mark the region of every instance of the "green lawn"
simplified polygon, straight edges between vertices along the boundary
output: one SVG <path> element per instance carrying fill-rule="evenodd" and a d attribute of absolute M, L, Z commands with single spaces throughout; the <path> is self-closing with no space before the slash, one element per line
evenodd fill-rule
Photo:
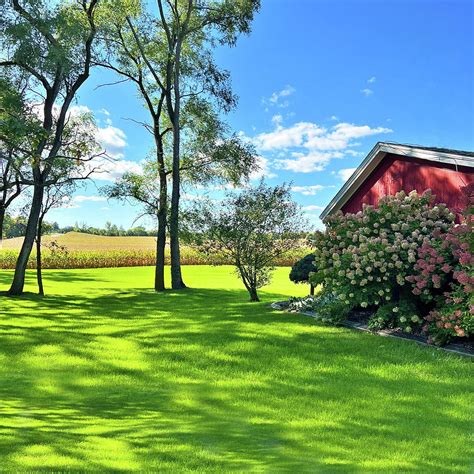
<path fill-rule="evenodd" d="M 288 269 L 278 269 L 273 284 L 262 292 L 262 303 L 252 305 L 229 267 L 185 267 L 185 278 L 194 289 L 157 295 L 149 289 L 153 271 L 150 267 L 45 272 L 47 296 L 43 301 L 32 295 L 19 299 L 0 298 L 0 471 L 104 471 L 163 471 L 354 472 L 470 472 L 473 392 L 471 361 L 411 343 L 316 324 L 310 318 L 272 311 L 267 303 L 292 295 L 302 295 L 306 289 L 288 282 Z M 6 289 L 11 272 L 0 272 L 0 289 Z"/>

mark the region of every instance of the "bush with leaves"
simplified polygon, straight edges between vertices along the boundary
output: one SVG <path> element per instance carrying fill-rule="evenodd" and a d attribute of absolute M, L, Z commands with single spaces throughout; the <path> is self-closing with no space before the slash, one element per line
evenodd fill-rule
<path fill-rule="evenodd" d="M 299 232 L 303 231 L 306 224 L 299 207 L 292 199 L 290 187 L 285 184 L 273 187 L 268 186 L 262 181 L 258 186 L 245 189 L 240 194 L 229 193 L 227 199 L 218 206 L 208 203 L 197 203 L 196 208 L 189 211 L 187 219 L 189 223 L 188 235 L 193 235 L 198 248 L 211 258 L 220 254 L 227 258 L 235 265 L 237 272 L 250 296 L 250 301 L 259 301 L 257 290 L 270 282 L 272 269 L 280 258 L 288 254 L 299 241 Z"/>
<path fill-rule="evenodd" d="M 474 235 L 470 224 L 461 224 L 452 227 L 446 232 L 435 230 L 433 239 L 429 242 L 425 242 L 417 251 L 418 259 L 414 267 L 416 273 L 407 277 L 408 281 L 412 283 L 412 292 L 424 301 L 434 303 L 435 307 L 426 317 L 426 323 L 423 327 L 424 332 L 429 336 L 429 341 L 441 345 L 447 343 L 453 337 L 468 337 L 474 333 L 474 254 Z"/>
<path fill-rule="evenodd" d="M 410 286 L 405 278 L 414 274 L 414 265 L 417 260 L 417 248 L 431 242 L 435 229 L 445 233 L 453 224 L 454 216 L 444 204 L 433 206 L 434 198 L 429 191 L 419 195 L 414 191 L 407 195 L 402 191 L 393 196 L 386 196 L 380 199 L 378 207 L 364 205 L 363 210 L 355 214 L 346 214 L 338 213 L 326 219 L 326 231 L 316 233 L 312 242 L 316 252 L 315 264 L 319 271 L 311 277 L 311 282 L 315 285 L 322 283 L 327 292 L 336 293 L 349 307 L 377 307 L 390 301 L 397 302 L 401 296 L 406 297 L 410 294 Z"/>
<path fill-rule="evenodd" d="M 288 308 L 289 311 L 302 312 L 306 312 L 306 311 L 314 313 L 314 318 L 323 323 L 337 326 L 344 323 L 349 315 L 350 307 L 335 294 L 333 293 L 321 293 L 316 296 L 306 296 L 303 298 L 291 298 Z"/>
<path fill-rule="evenodd" d="M 310 295 L 314 295 L 314 286 L 309 282 L 310 274 L 315 272 L 316 268 L 314 265 L 315 256 L 311 253 L 299 260 L 293 265 L 289 275 L 290 280 L 295 283 L 310 283 Z"/>
<path fill-rule="evenodd" d="M 350 309 L 350 307 L 335 294 L 323 292 L 315 296 L 309 296 L 301 298 L 291 298 L 288 309 L 291 311 L 300 312 L 310 312 L 314 313 L 314 318 L 326 324 L 339 325 L 345 322 L 348 316 Z"/>
<path fill-rule="evenodd" d="M 402 328 L 406 333 L 410 333 L 418 328 L 422 322 L 416 305 L 411 299 L 402 299 L 396 303 L 389 303 L 381 305 L 369 320 L 368 325 L 369 329 L 376 330 L 394 328 Z"/>

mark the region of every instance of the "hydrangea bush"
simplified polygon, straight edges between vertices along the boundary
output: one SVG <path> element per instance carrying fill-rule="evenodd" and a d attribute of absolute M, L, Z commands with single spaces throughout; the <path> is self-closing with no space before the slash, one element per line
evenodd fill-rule
<path fill-rule="evenodd" d="M 414 267 L 417 273 L 406 278 L 413 286 L 412 292 L 423 300 L 436 302 L 436 307 L 425 318 L 426 322 L 423 327 L 423 331 L 429 336 L 429 341 L 439 344 L 446 344 L 453 336 L 466 337 L 474 334 L 474 299 L 473 295 L 474 287 L 474 235 L 470 224 L 462 224 L 451 227 L 447 232 L 434 231 L 434 239 L 425 243 L 418 249 L 418 259 Z"/>
<path fill-rule="evenodd" d="M 410 293 L 411 288 L 407 278 L 416 274 L 415 266 L 418 248 L 431 244 L 436 230 L 445 233 L 453 226 L 454 216 L 445 205 L 433 205 L 433 195 L 428 191 L 420 195 L 414 191 L 407 195 L 402 191 L 393 196 L 387 196 L 380 199 L 378 207 L 364 205 L 363 210 L 355 214 L 344 214 L 340 212 L 327 218 L 325 231 L 316 233 L 312 243 L 316 251 L 315 265 L 320 270 L 311 278 L 314 285 L 322 283 L 326 291 L 337 293 L 345 304 L 350 307 L 377 307 L 390 302 L 398 302 L 400 298 Z"/>

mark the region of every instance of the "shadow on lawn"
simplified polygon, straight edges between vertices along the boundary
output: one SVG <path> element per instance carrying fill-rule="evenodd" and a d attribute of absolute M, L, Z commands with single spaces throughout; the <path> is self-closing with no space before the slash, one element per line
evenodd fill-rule
<path fill-rule="evenodd" d="M 75 295 L 51 295 L 43 299 L 30 295 L 11 304 L 9 317 L 0 316 L 0 456 L 6 459 L 6 469 L 135 470 L 263 470 L 305 472 L 310 471 L 361 471 L 361 462 L 369 462 L 362 471 L 384 470 L 381 459 L 393 459 L 392 468 L 425 472 L 444 471 L 466 464 L 464 449 L 443 451 L 443 439 L 464 439 L 470 430 L 469 418 L 458 415 L 470 407 L 452 394 L 470 394 L 470 383 L 453 359 L 398 341 L 387 341 L 342 329 L 319 327 L 307 318 L 272 312 L 265 303 L 247 304 L 245 290 L 193 289 L 159 294 L 145 289 L 79 297 Z M 265 300 L 277 300 L 281 295 L 265 293 Z"/>

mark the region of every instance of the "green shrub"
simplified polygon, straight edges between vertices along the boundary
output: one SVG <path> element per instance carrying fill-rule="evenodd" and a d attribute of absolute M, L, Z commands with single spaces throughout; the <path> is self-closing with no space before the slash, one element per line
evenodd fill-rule
<path fill-rule="evenodd" d="M 376 330 L 391 328 L 399 328 L 408 333 L 412 332 L 420 326 L 422 320 L 418 315 L 418 309 L 412 300 L 403 299 L 396 303 L 388 303 L 380 306 L 370 319 L 368 325 L 369 329 Z"/>
<path fill-rule="evenodd" d="M 291 298 L 288 310 L 292 311 L 296 311 L 300 312 L 309 311 L 313 312 L 316 319 L 326 324 L 335 325 L 339 325 L 345 322 L 347 318 L 351 308 L 335 294 L 331 293 L 322 293 L 316 296 L 309 296 L 302 298 Z"/>
<path fill-rule="evenodd" d="M 311 253 L 296 262 L 292 267 L 289 276 L 290 280 L 296 283 L 309 283 L 310 274 L 316 271 L 316 267 L 314 265 L 315 256 Z M 310 294 L 313 295 L 314 293 L 314 287 L 310 282 Z"/>

